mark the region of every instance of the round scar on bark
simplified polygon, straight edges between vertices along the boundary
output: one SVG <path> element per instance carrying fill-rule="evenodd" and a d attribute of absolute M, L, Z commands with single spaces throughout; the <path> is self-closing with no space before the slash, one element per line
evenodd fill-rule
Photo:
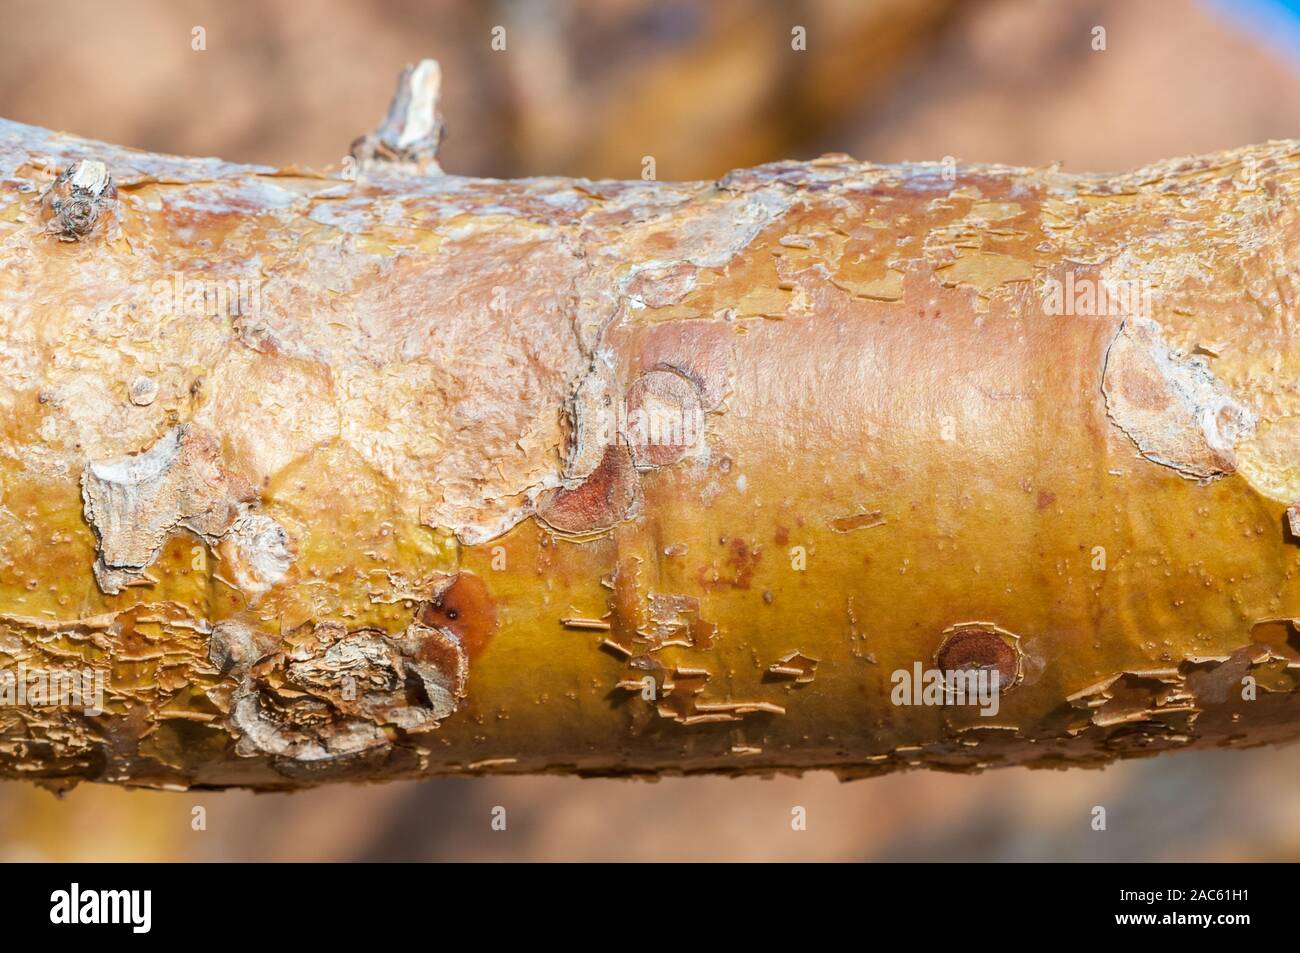
<path fill-rule="evenodd" d="M 156 398 L 159 390 L 157 383 L 148 377 L 141 376 L 134 379 L 129 386 L 129 398 L 132 404 L 139 406 L 150 406 Z"/>
<path fill-rule="evenodd" d="M 221 540 L 217 549 L 222 559 L 228 562 L 235 585 L 247 596 L 251 597 L 250 605 L 285 577 L 295 558 L 287 532 L 277 521 L 262 514 L 248 514 L 236 518 Z"/>
<path fill-rule="evenodd" d="M 681 460 L 699 445 L 703 437 L 703 409 L 698 389 L 693 382 L 675 372 L 655 369 L 644 373 L 633 382 L 626 394 L 626 436 L 636 467 L 644 469 L 673 464 Z"/>
<path fill-rule="evenodd" d="M 996 670 L 999 674 L 1000 692 L 1007 692 L 1022 678 L 1022 662 L 1018 636 L 989 623 L 961 623 L 944 630 L 943 639 L 935 656 L 936 667 L 943 672 L 966 670 Z"/>

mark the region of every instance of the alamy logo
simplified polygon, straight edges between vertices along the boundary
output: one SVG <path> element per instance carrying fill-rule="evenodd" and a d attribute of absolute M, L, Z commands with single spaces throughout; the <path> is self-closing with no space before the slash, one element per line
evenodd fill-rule
<path fill-rule="evenodd" d="M 647 401 L 645 405 L 629 410 L 626 404 L 615 404 L 614 432 L 603 434 L 606 443 L 616 442 L 642 448 L 659 446 L 693 448 L 701 445 L 704 432 L 704 415 L 698 404 L 684 407 Z"/>
<path fill-rule="evenodd" d="M 996 668 L 922 669 L 921 662 L 916 662 L 911 670 L 900 669 L 893 672 L 891 700 L 894 705 L 959 706 L 979 706 L 981 716 L 996 716 L 1000 706 L 1000 686 L 1001 674 Z"/>
<path fill-rule="evenodd" d="M 1072 270 L 1066 272 L 1063 282 L 1050 276 L 1044 284 L 1042 301 L 1043 311 L 1050 316 L 1101 316 L 1150 318 L 1152 313 L 1153 285 L 1145 279 L 1096 279 L 1089 277 L 1076 277 Z"/>
<path fill-rule="evenodd" d="M 31 669 L 21 663 L 14 669 L 0 670 L 0 706 L 43 708 L 48 707 L 80 708 L 87 717 L 103 714 L 106 672 L 88 667 L 83 669 Z"/>
<path fill-rule="evenodd" d="M 134 933 L 149 933 L 151 926 L 151 890 L 81 890 L 79 884 L 74 882 L 69 889 L 52 892 L 50 919 L 52 924 L 69 925 L 130 924 Z"/>
<path fill-rule="evenodd" d="M 174 272 L 170 281 L 164 278 L 153 282 L 151 289 L 151 308 L 157 317 L 207 317 L 218 318 L 255 315 L 260 312 L 262 301 L 262 280 L 256 276 L 225 279 L 195 279 L 182 272 Z"/>

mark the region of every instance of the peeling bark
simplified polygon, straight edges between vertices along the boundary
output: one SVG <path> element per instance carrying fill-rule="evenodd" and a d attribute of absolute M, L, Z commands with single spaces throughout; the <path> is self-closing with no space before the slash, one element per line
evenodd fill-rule
<path fill-rule="evenodd" d="M 1293 532 L 1300 495 L 1300 375 L 1295 288 L 1300 142 L 1272 143 L 1106 177 L 1007 167 L 875 166 L 837 155 L 736 171 L 714 183 L 473 180 L 440 172 L 436 65 L 409 68 L 385 123 L 354 146 L 356 176 L 151 155 L 0 121 L 0 664 L 5 672 L 89 671 L 104 682 L 103 710 L 17 702 L 0 683 L 0 773 L 60 786 L 83 778 L 139 785 L 287 788 L 327 781 L 500 771 L 642 774 L 833 769 L 850 778 L 908 767 L 1071 766 L 1170 749 L 1282 742 L 1300 736 L 1300 550 Z M 997 716 L 953 704 L 894 704 L 895 677 L 915 668 L 999 673 Z"/>

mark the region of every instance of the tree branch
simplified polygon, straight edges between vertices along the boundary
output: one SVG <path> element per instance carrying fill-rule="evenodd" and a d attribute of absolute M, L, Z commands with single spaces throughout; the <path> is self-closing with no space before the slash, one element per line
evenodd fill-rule
<path fill-rule="evenodd" d="M 1005 764 L 1068 766 L 1169 749 L 1289 741 L 1300 728 L 1300 563 L 1286 513 L 1300 497 L 1294 259 L 1300 146 L 1279 142 L 1108 177 L 941 162 L 879 167 L 836 155 L 733 172 L 717 182 L 482 180 L 440 173 L 436 63 L 405 72 L 393 112 L 338 174 L 152 155 L 0 121 L 0 463 L 0 772 L 59 785 L 84 778 L 141 785 L 291 787 L 331 780 L 505 771 L 636 774 L 834 769 L 851 778 L 920 764 L 964 771 Z"/>

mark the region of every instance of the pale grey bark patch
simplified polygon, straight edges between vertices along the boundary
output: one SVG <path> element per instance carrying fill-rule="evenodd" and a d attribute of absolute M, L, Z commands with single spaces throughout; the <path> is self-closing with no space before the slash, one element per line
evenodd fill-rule
<path fill-rule="evenodd" d="M 146 569 L 155 561 L 161 547 L 173 531 L 183 527 L 212 542 L 224 534 L 239 515 L 241 505 L 255 497 L 247 483 L 229 474 L 222 466 L 219 440 L 188 423 L 173 428 L 143 453 L 89 463 L 82 475 L 82 492 L 85 517 L 99 540 L 99 555 L 94 565 L 96 579 L 104 593 L 118 594 L 125 586 L 147 582 Z"/>

